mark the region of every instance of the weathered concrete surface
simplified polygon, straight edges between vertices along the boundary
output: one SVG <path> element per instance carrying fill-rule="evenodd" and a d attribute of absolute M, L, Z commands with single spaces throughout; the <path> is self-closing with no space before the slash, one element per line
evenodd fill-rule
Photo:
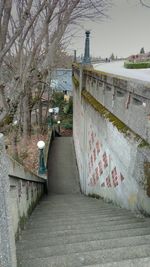
<path fill-rule="evenodd" d="M 4 135 L 0 134 L 0 266 L 3 267 L 16 267 L 16 255 L 15 238 L 11 223 L 12 217 L 11 219 L 10 203 L 9 187 L 10 188 L 9 182 L 9 178 L 8 173 L 9 175 L 8 168 L 8 163 L 5 150 L 4 147 L 4 143 L 3 136 Z"/>
<path fill-rule="evenodd" d="M 125 101 L 126 95 L 131 85 L 132 81 L 125 81 L 117 77 L 112 77 L 103 73 L 98 73 L 91 70 L 83 70 L 83 81 L 81 81 L 81 74 L 78 69 L 75 69 L 74 76 L 75 81 L 74 86 L 74 140 L 80 178 L 81 189 L 86 194 L 95 194 L 101 196 L 106 200 L 110 200 L 118 205 L 137 212 L 139 211 L 150 214 L 150 144 L 141 138 L 144 136 L 148 140 L 144 134 L 138 131 L 138 128 L 143 130 L 143 123 L 147 126 L 148 120 L 145 123 L 145 115 L 148 111 L 149 103 L 148 95 L 145 95 L 148 99 L 142 101 L 147 105 L 134 105 L 131 101 L 131 96 L 129 97 L 126 109 L 129 114 L 129 121 L 124 120 L 125 110 L 125 106 L 121 100 Z M 143 84 L 140 91 L 139 84 L 134 81 L 134 87 L 132 84 L 133 93 L 132 98 L 137 97 L 137 93 L 144 97 L 144 89 L 146 85 Z M 132 118 L 135 123 L 129 128 Z M 116 107 L 117 113 L 115 112 Z"/>
<path fill-rule="evenodd" d="M 10 197 L 10 205 L 12 217 L 12 222 L 13 229 L 16 239 L 18 239 L 21 231 L 24 227 L 29 216 L 32 212 L 34 208 L 38 203 L 42 196 L 44 195 L 45 191 L 45 180 L 40 178 L 39 179 L 35 174 L 35 181 L 34 178 L 33 180 L 34 176 L 32 173 L 30 178 L 29 172 L 28 171 L 26 177 L 22 178 L 21 177 L 21 172 L 20 174 L 20 178 L 16 177 L 10 177 L 10 193 L 9 191 Z M 26 173 L 24 169 L 24 174 Z"/>
<path fill-rule="evenodd" d="M 133 79 L 119 76 L 118 74 L 114 75 L 110 73 L 98 71 L 89 71 L 89 73 L 87 69 L 86 73 L 85 84 L 85 88 L 101 103 L 110 111 L 115 115 L 134 131 L 141 136 L 150 143 L 150 82 L 137 80 L 138 79 Z"/>
<path fill-rule="evenodd" d="M 115 261 L 117 267 L 124 266 L 137 266 L 137 257 L 142 266 L 148 266 L 146 264 L 150 258 L 150 219 L 137 218 L 126 210 L 115 207 L 111 204 L 104 203 L 102 200 L 87 198 L 81 195 L 64 195 L 58 194 L 60 195 L 52 195 L 40 203 L 29 220 L 25 231 L 23 231 L 21 239 L 17 244 L 18 258 L 18 267 L 56 267 L 65 266 L 69 267 L 92 266 L 98 264 L 102 267 L 108 264 L 115 266 Z"/>
<path fill-rule="evenodd" d="M 31 216 L 26 228 L 23 232 L 20 240 L 17 244 L 18 267 L 69 267 L 92 266 L 99 267 L 128 267 L 130 266 L 135 267 L 140 266 L 148 267 L 150 260 L 150 218 L 136 217 L 129 211 L 117 207 L 100 199 L 98 200 L 86 197 L 79 193 L 79 187 L 76 181 L 77 175 L 77 171 L 75 167 L 75 158 L 71 139 L 57 138 L 53 144 L 52 149 L 57 157 L 55 164 L 55 169 L 50 173 L 54 175 L 49 177 L 52 185 L 51 190 L 51 194 L 42 201 L 36 208 Z M 60 165 L 66 166 L 66 170 L 61 173 Z M 50 166 L 54 164 L 51 157 Z M 62 191 L 59 183 L 60 182 L 62 186 Z M 53 193 L 58 192 L 58 194 Z"/>
<path fill-rule="evenodd" d="M 38 202 L 40 198 L 44 195 L 45 191 L 46 179 L 39 176 L 31 172 L 19 163 L 12 158 L 7 155 L 6 161 L 7 163 L 7 167 L 9 175 L 9 179 L 10 189 L 9 193 L 10 197 L 10 206 L 12 217 L 12 223 L 13 229 L 16 239 L 18 238 L 21 230 L 25 225 L 26 222 L 28 218 L 35 206 Z"/>
<path fill-rule="evenodd" d="M 0 178 L 0 266 L 7 267 L 15 267 L 16 256 L 15 247 L 15 243 L 14 238 L 18 238 L 20 231 L 24 226 L 29 215 L 44 193 L 45 191 L 45 179 L 42 178 L 30 172 L 17 162 L 8 156 L 5 152 L 2 135 L 0 135 L 0 161 L 1 165 Z"/>
<path fill-rule="evenodd" d="M 61 138 L 58 137 L 53 141 L 52 146 L 50 150 L 49 157 L 49 165 L 48 174 L 49 178 L 48 183 L 49 192 L 58 193 L 56 194 L 62 193 L 60 194 L 67 193 L 75 193 L 79 192 L 78 182 L 78 172 L 75 157 L 72 138 L 61 137 Z"/>

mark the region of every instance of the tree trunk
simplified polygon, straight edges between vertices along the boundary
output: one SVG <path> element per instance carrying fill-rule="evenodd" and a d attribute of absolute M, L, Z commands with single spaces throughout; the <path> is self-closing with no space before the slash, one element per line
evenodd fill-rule
<path fill-rule="evenodd" d="M 27 94 L 24 98 L 23 105 L 23 135 L 26 140 L 27 140 L 27 138 L 31 136 L 31 114 L 29 101 L 29 97 Z"/>
<path fill-rule="evenodd" d="M 40 98 L 39 105 L 39 123 L 40 131 L 42 131 L 42 121 L 43 123 L 42 118 L 42 102 Z"/>

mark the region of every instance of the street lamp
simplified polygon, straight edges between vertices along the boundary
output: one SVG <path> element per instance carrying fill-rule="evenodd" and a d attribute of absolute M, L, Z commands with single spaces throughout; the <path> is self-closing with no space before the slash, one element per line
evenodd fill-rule
<path fill-rule="evenodd" d="M 60 121 L 61 120 L 57 121 L 58 127 L 58 133 L 60 133 Z"/>
<path fill-rule="evenodd" d="M 38 141 L 37 145 L 39 149 L 39 168 L 38 173 L 41 174 L 45 174 L 46 172 L 46 170 L 44 158 L 44 151 L 43 151 L 45 146 L 45 142 L 41 140 L 42 141 Z"/>
<path fill-rule="evenodd" d="M 16 119 L 13 123 L 14 127 L 15 126 L 19 123 L 18 122 Z"/>
<path fill-rule="evenodd" d="M 16 120 L 14 121 L 13 122 L 13 147 L 14 151 L 13 151 L 15 159 L 18 159 L 18 155 L 17 140 L 18 126 L 18 121 Z"/>
<path fill-rule="evenodd" d="M 52 116 L 53 112 L 53 108 L 49 108 L 49 111 L 50 115 L 48 119 L 48 123 L 49 127 L 52 127 L 53 123 L 53 119 Z"/>

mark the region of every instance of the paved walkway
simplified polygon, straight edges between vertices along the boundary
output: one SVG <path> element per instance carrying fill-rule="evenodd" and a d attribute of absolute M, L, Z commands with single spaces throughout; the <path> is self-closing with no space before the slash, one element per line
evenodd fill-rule
<path fill-rule="evenodd" d="M 150 82 L 150 68 L 142 69 L 128 69 L 124 68 L 124 61 L 115 61 L 117 62 L 103 63 L 94 64 L 94 69 L 111 74 L 119 76 L 123 77 L 128 79 L 128 78 L 140 80 L 146 82 Z"/>
<path fill-rule="evenodd" d="M 18 267 L 78 267 L 82 266 L 89 267 L 144 267 L 150 266 L 150 218 L 137 218 L 130 212 L 99 200 L 86 197 L 80 194 L 75 157 L 71 138 L 58 138 L 53 142 L 50 155 L 49 170 L 49 177 L 50 181 L 49 186 L 50 194 L 38 205 L 30 218 L 25 230 L 23 231 L 21 239 L 17 244 Z"/>
<path fill-rule="evenodd" d="M 75 194 L 80 192 L 79 188 L 79 184 L 78 173 L 75 157 L 75 153 L 72 138 L 70 137 L 57 137 L 53 142 L 49 157 L 49 192 L 55 194 L 53 193 L 60 194 Z"/>

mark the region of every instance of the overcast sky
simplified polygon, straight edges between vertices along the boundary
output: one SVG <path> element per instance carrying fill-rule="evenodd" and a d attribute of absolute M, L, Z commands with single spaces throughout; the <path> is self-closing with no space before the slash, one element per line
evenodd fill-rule
<path fill-rule="evenodd" d="M 84 23 L 84 29 L 79 33 L 73 38 L 72 43 L 68 49 L 77 49 L 77 54 L 80 55 L 83 53 L 84 47 L 84 30 L 89 29 L 91 30 L 91 55 L 105 57 L 109 57 L 112 52 L 119 57 L 126 57 L 132 54 L 136 54 L 140 51 L 141 47 L 144 47 L 145 51 L 150 51 L 150 9 L 141 6 L 138 0 L 113 0 L 114 6 L 109 10 L 108 15 L 111 17 L 102 22 L 93 23 L 93 22 Z M 147 4 L 148 1 L 149 0 L 145 0 Z"/>

